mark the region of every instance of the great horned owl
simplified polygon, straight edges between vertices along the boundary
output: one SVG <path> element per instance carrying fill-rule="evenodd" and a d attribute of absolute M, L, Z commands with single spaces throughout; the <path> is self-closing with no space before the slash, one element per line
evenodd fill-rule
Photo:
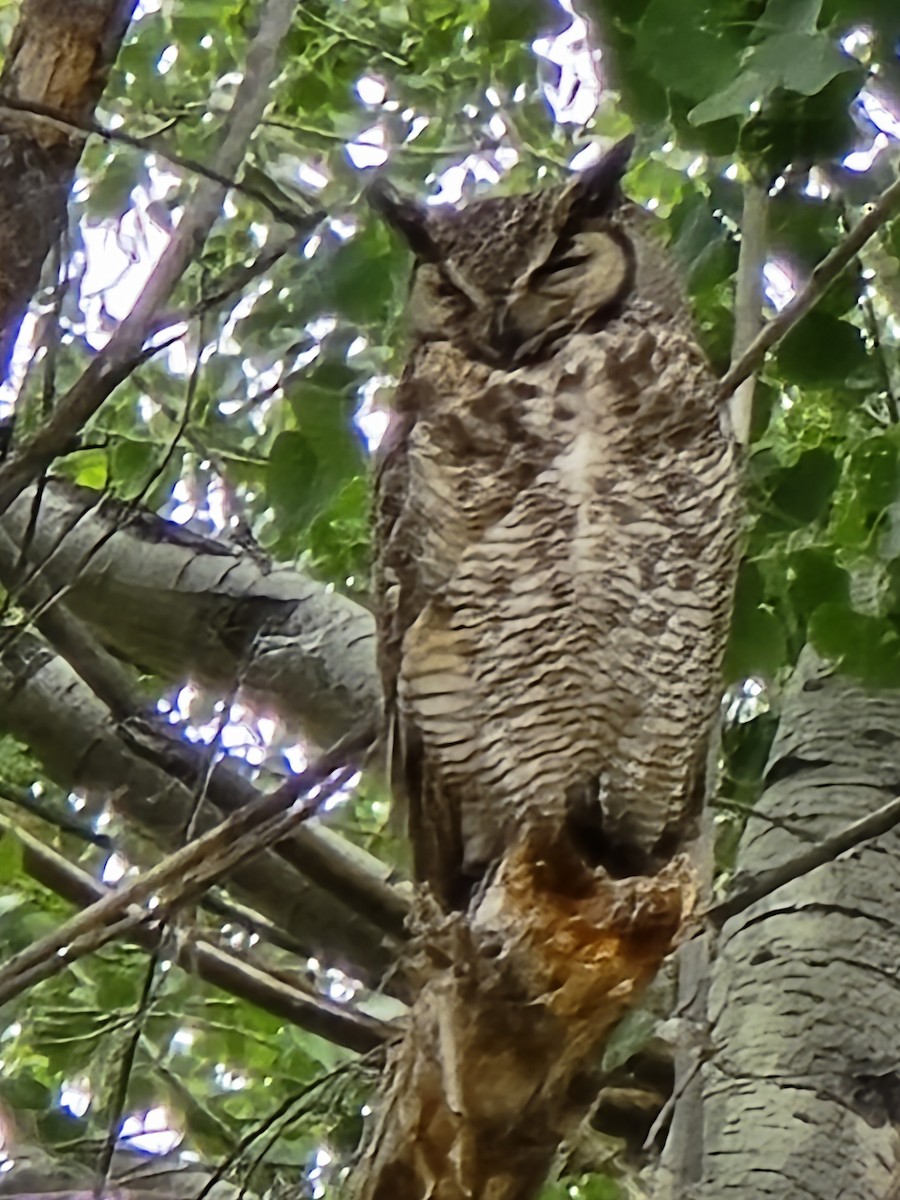
<path fill-rule="evenodd" d="M 524 833 L 563 837 L 614 872 L 633 873 L 663 861 L 683 838 L 700 796 L 733 584 L 736 522 L 736 458 L 726 412 L 715 401 L 715 380 L 692 335 L 690 320 L 654 218 L 622 195 L 619 184 L 632 150 L 628 139 L 568 183 L 523 195 L 482 199 L 462 209 L 420 206 L 378 183 L 372 200 L 415 253 L 408 307 L 411 347 L 382 454 L 377 485 L 375 596 L 387 717 L 393 729 L 394 786 L 406 795 L 416 873 L 449 907 L 464 905 L 472 885 Z"/>

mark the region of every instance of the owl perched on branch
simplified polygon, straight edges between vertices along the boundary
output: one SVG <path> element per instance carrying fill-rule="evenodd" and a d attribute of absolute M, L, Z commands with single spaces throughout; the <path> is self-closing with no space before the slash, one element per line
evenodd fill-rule
<path fill-rule="evenodd" d="M 715 380 L 692 335 L 690 318 L 654 219 L 619 190 L 632 148 L 629 138 L 568 183 L 521 195 L 483 199 L 461 209 L 420 206 L 379 181 L 370 198 L 415 254 L 408 306 L 410 350 L 383 450 L 377 485 L 375 597 L 394 786 L 406 799 L 417 876 L 450 908 L 464 907 L 474 884 L 527 835 L 529 846 L 562 839 L 590 864 L 618 876 L 656 870 L 683 842 L 702 798 L 709 735 L 719 700 L 719 670 L 733 587 L 736 532 L 736 456 L 725 411 L 715 403 Z"/>

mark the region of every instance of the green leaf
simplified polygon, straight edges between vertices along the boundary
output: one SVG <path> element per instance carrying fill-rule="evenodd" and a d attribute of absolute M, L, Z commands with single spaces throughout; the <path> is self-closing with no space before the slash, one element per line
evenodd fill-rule
<path fill-rule="evenodd" d="M 653 0 L 644 13 L 637 36 L 637 56 L 650 70 L 654 78 L 665 86 L 692 99 L 700 99 L 719 89 L 736 72 L 741 46 L 735 32 L 738 27 L 730 22 L 733 6 L 727 3 L 704 3 L 697 0 Z"/>
<path fill-rule="evenodd" d="M 99 491 L 106 487 L 108 476 L 108 465 L 107 450 L 98 448 L 75 452 L 56 462 L 53 467 L 58 473 L 71 479 L 79 485 Z"/>
<path fill-rule="evenodd" d="M 836 500 L 829 529 L 830 536 L 838 547 L 860 549 L 868 546 L 871 540 L 872 529 L 869 516 L 858 495 L 851 489 L 844 489 Z"/>
<path fill-rule="evenodd" d="M 160 448 L 153 441 L 138 441 L 122 438 L 116 441 L 112 449 L 110 465 L 110 476 L 115 485 L 117 495 L 127 498 L 133 498 L 140 494 L 146 486 L 148 479 L 160 457 Z"/>
<path fill-rule="evenodd" d="M 851 105 L 864 79 L 864 69 L 860 66 L 838 75 L 813 98 L 779 88 L 773 90 L 761 113 L 742 124 L 739 141 L 740 154 L 758 179 L 769 179 L 783 172 L 789 163 L 796 161 L 813 162 L 844 156 L 859 137 L 851 115 Z M 843 291 L 843 282 L 830 290 L 820 304 L 820 310 L 843 312 L 848 306 L 835 310 L 832 306 L 833 299 Z M 845 272 L 844 280 L 852 280 L 855 271 Z"/>
<path fill-rule="evenodd" d="M 47 1087 L 33 1076 L 24 1074 L 14 1077 L 8 1077 L 0 1079 L 0 1096 L 12 1109 L 35 1110 L 43 1110 L 49 1108 L 51 1101 L 51 1092 Z"/>
<path fill-rule="evenodd" d="M 123 147 L 110 156 L 100 174 L 92 179 L 86 206 L 91 217 L 98 219 L 120 219 L 130 205 L 131 192 L 137 184 L 143 181 L 145 174 L 140 165 L 140 161 L 130 148 Z"/>
<path fill-rule="evenodd" d="M 859 329 L 826 313 L 814 311 L 801 320 L 785 338 L 777 353 L 778 365 L 786 380 L 803 386 L 828 385 L 837 380 L 843 380 L 855 370 L 865 368 L 867 361 L 867 353 Z"/>
<path fill-rule="evenodd" d="M 705 197 L 691 191 L 673 210 L 670 221 L 673 233 L 672 250 L 687 272 L 689 285 L 693 293 L 707 290 L 723 278 L 736 263 L 737 246 L 731 242 L 724 227 L 712 214 L 710 206 Z"/>
<path fill-rule="evenodd" d="M 269 459 L 267 491 L 271 502 L 279 511 L 289 530 L 305 526 L 330 503 L 340 490 L 355 476 L 363 471 L 365 460 L 361 440 L 350 420 L 352 406 L 343 392 L 324 387 L 303 378 L 294 378 L 285 389 L 298 428 L 281 433 L 275 440 Z M 312 377 L 327 381 L 334 369 L 341 373 L 343 367 L 324 367 Z"/>
<path fill-rule="evenodd" d="M 763 593 L 761 576 L 755 564 L 746 562 L 740 568 L 736 591 L 734 613 L 725 656 L 724 675 L 727 683 L 755 676 L 774 676 L 786 662 L 786 642 L 781 623 L 768 606 L 763 608 Z"/>
<path fill-rule="evenodd" d="M 0 836 L 0 884 L 11 884 L 20 877 L 22 866 L 22 846 L 18 837 L 10 831 L 4 831 Z"/>
<path fill-rule="evenodd" d="M 839 469 L 832 453 L 820 447 L 804 452 L 794 465 L 779 472 L 772 481 L 771 503 L 777 515 L 797 525 L 811 524 L 823 516 L 833 495 L 839 474 Z"/>
<path fill-rule="evenodd" d="M 767 96 L 776 86 L 808 96 L 816 95 L 841 72 L 859 70 L 858 63 L 848 55 L 826 34 L 785 33 L 768 39 L 750 53 L 747 66 L 749 71 L 762 76 Z"/>
<path fill-rule="evenodd" d="M 267 490 L 271 503 L 281 509 L 283 513 L 299 520 L 310 510 L 311 498 L 315 495 L 319 466 L 315 452 L 306 436 L 296 431 L 287 431 L 278 435 L 270 452 L 267 476 Z"/>
<path fill-rule="evenodd" d="M 900 476 L 898 469 L 898 453 L 895 444 L 884 435 L 867 439 L 851 455 L 848 464 L 846 478 L 855 491 L 861 506 L 870 513 L 880 513 L 897 499 Z"/>
<path fill-rule="evenodd" d="M 900 686 L 900 635 L 889 620 L 857 613 L 846 604 L 836 603 L 824 603 L 814 612 L 810 620 L 808 630 L 810 640 L 815 649 L 824 656 L 840 663 L 845 670 L 873 686 Z"/>
<path fill-rule="evenodd" d="M 805 619 L 818 607 L 827 602 L 845 605 L 849 602 L 850 580 L 849 574 L 836 563 L 832 552 L 820 549 L 804 549 L 790 555 L 787 561 L 788 592 L 795 611 Z"/>
<path fill-rule="evenodd" d="M 15 912 L 25 904 L 25 899 L 23 895 L 12 893 L 4 895 L 0 895 L 0 921 L 9 914 Z M 2 863 L 3 844 L 0 839 L 0 879 L 4 878 L 7 874 L 7 870 Z"/>
<path fill-rule="evenodd" d="M 409 13 L 405 5 L 401 3 L 394 3 L 383 6 L 380 10 L 379 16 L 381 22 L 389 28 L 393 28 L 404 30 L 409 24 Z"/>
<path fill-rule="evenodd" d="M 725 657 L 725 677 L 728 683 L 754 676 L 772 677 L 785 665 L 787 660 L 785 636 L 780 622 L 770 609 L 759 607 L 736 612 Z"/>
<path fill-rule="evenodd" d="M 489 44 L 506 41 L 529 42 L 552 24 L 559 26 L 561 13 L 555 5 L 549 5 L 546 0 L 489 0 L 487 13 L 484 19 L 484 33 Z"/>
<path fill-rule="evenodd" d="M 764 14 L 757 23 L 756 29 L 763 31 L 789 31 L 811 33 L 816 31 L 822 6 L 822 0 L 768 0 Z"/>
<path fill-rule="evenodd" d="M 300 430 L 314 450 L 318 463 L 333 481 L 343 483 L 362 469 L 365 460 L 360 436 L 351 422 L 352 406 L 341 391 L 333 390 L 308 381 L 300 380 L 290 384 L 286 391 Z M 321 373 L 313 378 L 323 378 Z"/>
<path fill-rule="evenodd" d="M 790 32 L 774 35 L 749 51 L 744 58 L 742 70 L 729 84 L 697 105 L 690 113 L 690 120 L 697 125 L 734 116 L 750 116 L 752 105 L 762 105 L 777 88 L 810 96 L 819 93 L 840 73 L 859 70 L 859 64 L 843 52 L 829 36 L 823 33 Z"/>
<path fill-rule="evenodd" d="M 596 1173 L 574 1177 L 567 1177 L 546 1185 L 540 1192 L 540 1200 L 623 1200 L 624 1193 L 619 1183 L 607 1176 Z"/>

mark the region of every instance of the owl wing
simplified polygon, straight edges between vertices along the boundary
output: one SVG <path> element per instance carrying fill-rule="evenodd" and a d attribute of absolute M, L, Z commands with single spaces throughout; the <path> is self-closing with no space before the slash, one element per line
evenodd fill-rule
<path fill-rule="evenodd" d="M 406 448 L 412 483 L 405 509 L 420 557 L 414 571 L 419 597 L 405 624 L 396 672 L 396 706 L 407 749 L 406 767 L 418 871 L 449 903 L 458 903 L 464 877 L 476 877 L 528 827 L 548 824 L 557 832 L 568 823 L 572 804 L 587 795 L 595 832 L 620 869 L 645 866 L 648 856 L 683 828 L 701 780 L 730 596 L 734 547 L 734 466 L 730 440 L 720 423 L 708 369 L 690 339 L 675 331 L 653 336 L 634 318 L 601 335 L 579 335 L 546 364 L 484 377 L 482 395 L 448 398 L 445 412 L 470 416 L 466 438 L 457 429 L 455 458 L 435 407 L 419 422 Z M 516 402 L 515 436 L 504 428 L 503 397 Z M 493 435 L 478 428 L 478 412 L 492 414 Z"/>
<path fill-rule="evenodd" d="M 469 358 L 464 352 L 445 342 L 425 344 L 417 349 L 399 386 L 396 406 L 401 418 L 387 440 L 376 484 L 374 597 L 379 629 L 379 651 L 388 725 L 394 731 L 391 775 L 395 796 L 407 809 L 417 875 L 445 896 L 453 890 L 463 856 L 460 787 L 448 779 L 423 734 L 429 724 L 423 713 L 435 707 L 427 698 L 412 704 L 408 681 L 432 677 L 429 685 L 444 697 L 436 706 L 451 705 L 455 669 L 443 662 L 469 654 L 465 639 L 457 632 L 440 647 L 445 622 L 441 606 L 465 557 L 484 539 L 485 531 L 503 519 L 552 453 L 544 431 L 528 426 L 528 399 L 535 389 Z"/>

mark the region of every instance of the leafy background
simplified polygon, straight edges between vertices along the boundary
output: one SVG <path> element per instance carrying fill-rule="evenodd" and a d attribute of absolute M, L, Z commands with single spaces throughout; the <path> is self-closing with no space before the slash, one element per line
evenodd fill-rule
<path fill-rule="evenodd" d="M 744 184 L 754 178 L 770 190 L 767 307 L 779 308 L 896 172 L 900 131 L 900 10 L 894 0 L 583 0 L 576 16 L 551 0 L 422 0 L 384 4 L 311 0 L 298 9 L 267 118 L 257 133 L 244 178 L 302 221 L 312 211 L 328 214 L 315 233 L 292 231 L 239 191 L 174 299 L 173 316 L 188 314 L 187 334 L 132 374 L 95 418 L 82 448 L 56 464 L 71 479 L 142 503 L 201 532 L 219 533 L 237 524 L 274 558 L 296 562 L 357 598 L 367 593 L 369 463 L 402 358 L 406 252 L 362 201 L 366 183 L 386 162 L 392 181 L 418 194 L 453 202 L 557 178 L 633 125 L 639 138 L 627 190 L 662 216 L 687 283 L 703 344 L 718 370 L 728 365 Z M 807 640 L 857 678 L 888 687 L 900 685 L 900 370 L 898 359 L 899 217 L 765 363 L 759 382 L 746 473 L 746 545 L 728 651 L 721 809 L 721 866 L 726 870 L 743 811 L 757 795 L 782 683 Z M 142 1035 L 130 1084 L 122 1148 L 150 1163 L 168 1146 L 210 1163 L 235 1155 L 250 1186 L 334 1195 L 363 1125 L 378 1068 L 172 969 L 166 973 Z M 98 139 L 88 143 L 71 206 L 63 283 L 48 277 L 19 341 L 14 378 L 0 393 L 25 430 L 39 421 L 46 379 L 38 350 L 59 338 L 54 387 L 72 383 L 127 309 L 169 233 L 193 181 L 159 155 Z M 0 1020 L 0 1101 L 7 1162 L 89 1162 L 115 1108 L 114 1069 L 147 973 L 144 954 L 116 945 L 38 988 Z M 179 155 L 207 161 L 227 115 L 258 6 L 241 0 L 146 0 L 121 55 L 97 117 L 139 135 L 163 129 Z M 67 908 L 25 874 L 17 841 L 0 840 L 0 954 L 8 955 L 58 924 Z M 387 857 L 399 854 L 378 788 L 369 784 L 338 815 L 339 828 Z M 0 745 L 2 788 L 37 790 L 60 813 L 72 806 L 9 739 Z M 379 1001 L 324 964 L 290 963 L 310 986 L 376 1012 Z M 36 825 L 35 831 L 92 872 L 110 878 L 110 848 Z M 614 1165 L 548 1184 L 547 1196 L 618 1196 Z M 234 272 L 282 238 L 288 247 L 274 265 L 222 300 Z M 198 725 L 209 719 L 213 699 L 188 686 L 167 697 L 174 713 Z M 269 734 L 239 713 L 266 749 L 253 770 L 273 770 L 291 744 L 290 730 Z M 620 1058 L 647 1040 L 645 1025 L 620 1035 Z M 228 926 L 222 934 L 241 946 L 247 932 Z M 0 18 L 7 38 L 14 14 L 4 5 Z M 241 1156 L 238 1148 L 254 1129 L 262 1133 Z M 41 319 L 55 306 L 58 326 Z"/>

